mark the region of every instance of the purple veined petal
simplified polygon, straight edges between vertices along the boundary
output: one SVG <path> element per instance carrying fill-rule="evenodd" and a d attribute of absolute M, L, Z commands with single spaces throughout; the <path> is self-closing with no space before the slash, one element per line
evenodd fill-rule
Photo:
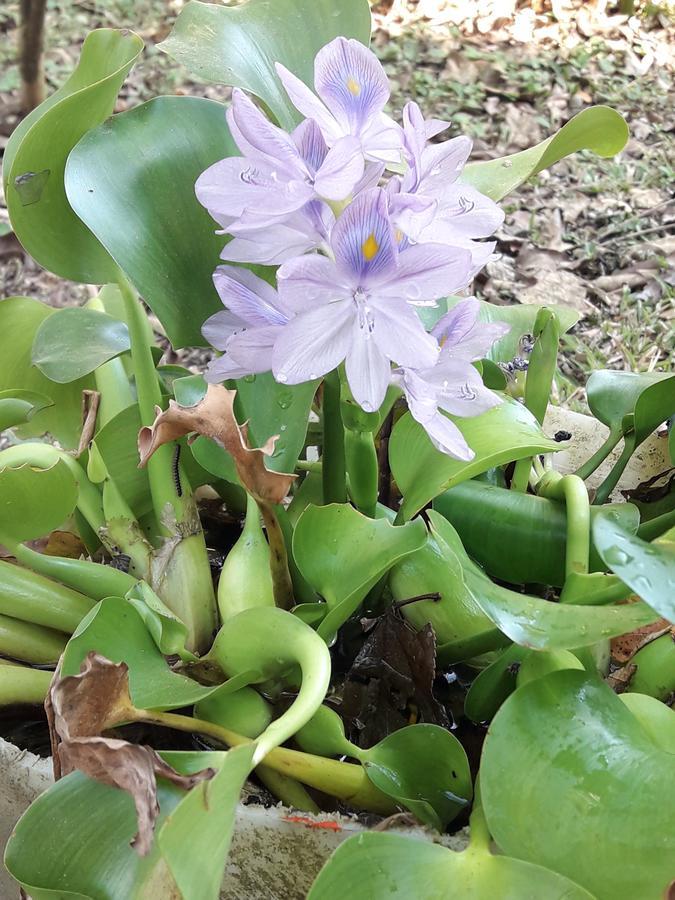
<path fill-rule="evenodd" d="M 470 279 L 473 279 L 490 260 L 496 258 L 494 251 L 496 246 L 496 242 L 488 242 L 470 241 L 468 249 L 470 250 L 472 258 Z"/>
<path fill-rule="evenodd" d="M 453 422 L 439 412 L 423 425 L 432 443 L 439 451 L 459 460 L 469 462 L 476 456 L 467 443 L 461 432 Z"/>
<path fill-rule="evenodd" d="M 232 102 L 228 122 L 235 125 L 237 131 L 244 139 L 248 148 L 253 148 L 257 154 L 267 158 L 270 163 L 291 177 L 301 179 L 309 174 L 306 166 L 291 136 L 276 125 L 273 125 L 244 92 L 235 87 L 232 94 Z"/>
<path fill-rule="evenodd" d="M 212 165 L 200 175 L 195 184 L 195 193 L 198 200 L 220 224 L 227 225 L 231 220 L 239 217 L 246 208 L 252 197 L 252 190 L 261 187 L 261 199 L 270 183 L 270 171 L 264 167 L 256 168 L 250 161 L 243 158 L 234 157 L 218 161 Z"/>
<path fill-rule="evenodd" d="M 366 161 L 363 176 L 359 182 L 354 186 L 353 191 L 354 196 L 355 196 L 366 190 L 376 187 L 385 169 L 385 164 L 372 161 Z M 387 186 L 390 183 L 391 179 L 387 182 Z"/>
<path fill-rule="evenodd" d="M 426 119 L 424 124 L 425 128 L 425 133 L 427 140 L 429 140 L 446 130 L 450 127 L 451 123 L 434 118 Z"/>
<path fill-rule="evenodd" d="M 359 316 L 359 321 L 363 320 L 363 331 L 369 330 L 380 351 L 389 359 L 403 367 L 421 369 L 433 366 L 437 359 L 439 351 L 438 344 L 435 338 L 426 332 L 415 310 L 404 301 L 396 301 L 389 299 L 382 301 L 373 296 L 365 314 Z"/>
<path fill-rule="evenodd" d="M 204 378 L 207 383 L 219 384 L 229 379 L 238 379 L 254 373 L 245 370 L 237 363 L 226 354 L 210 361 L 204 373 Z"/>
<path fill-rule="evenodd" d="M 397 123 L 384 113 L 380 113 L 361 131 L 360 136 L 364 154 L 368 159 L 392 165 L 400 164 L 403 157 L 403 131 Z"/>
<path fill-rule="evenodd" d="M 368 330 L 361 327 L 356 318 L 352 326 L 352 342 L 345 363 L 345 369 L 350 388 L 356 402 L 367 412 L 374 412 L 382 405 L 391 377 L 391 368 L 389 359 L 382 353 L 372 335 Z"/>
<path fill-rule="evenodd" d="M 419 423 L 423 425 L 435 416 L 437 412 L 436 389 L 413 370 L 404 368 L 394 371 L 400 374 L 404 391 L 409 409 L 412 415 Z"/>
<path fill-rule="evenodd" d="M 382 111 L 389 98 L 390 91 L 386 73 L 374 53 L 357 40 L 338 37 L 320 49 L 315 59 L 314 72 L 314 86 L 317 94 L 346 133 L 358 135 L 375 116 Z"/>
<path fill-rule="evenodd" d="M 405 104 L 402 115 L 405 147 L 410 158 L 411 165 L 418 177 L 421 173 L 421 165 L 422 153 L 426 145 L 427 137 L 424 119 L 418 104 L 412 100 Z"/>
<path fill-rule="evenodd" d="M 329 304 L 336 300 L 348 299 L 352 302 L 353 290 L 340 275 L 333 261 L 319 254 L 308 254 L 291 259 L 282 265 L 277 273 L 277 283 L 280 297 L 286 308 L 291 309 L 296 313 L 306 311 L 320 304 Z"/>
<path fill-rule="evenodd" d="M 229 340 L 227 347 L 227 356 L 249 374 L 265 372 L 270 370 L 274 344 L 287 326 L 277 325 L 267 325 L 262 327 L 253 327 L 237 333 Z"/>
<path fill-rule="evenodd" d="M 434 195 L 441 192 L 450 184 L 454 183 L 459 177 L 472 149 L 472 141 L 468 137 L 460 136 L 438 144 L 428 145 L 422 153 L 421 166 L 418 189 L 420 193 L 428 193 Z"/>
<path fill-rule="evenodd" d="M 268 265 L 280 265 L 289 259 L 315 249 L 322 241 L 321 237 L 313 233 L 304 233 L 288 226 L 288 223 L 271 226 L 257 231 L 246 237 L 236 237 L 226 245 L 220 255 L 221 259 L 237 263 L 256 263 Z"/>
<path fill-rule="evenodd" d="M 413 240 L 417 241 L 421 235 L 435 219 L 437 208 L 437 202 L 429 197 L 424 197 L 411 193 L 400 193 L 390 195 L 390 201 L 389 206 L 391 219 L 396 228 Z"/>
<path fill-rule="evenodd" d="M 437 244 L 418 244 L 408 247 L 400 253 L 397 268 L 389 276 L 386 282 L 381 282 L 377 287 L 377 296 L 404 299 L 413 304 L 419 304 L 456 293 L 467 285 L 470 279 L 471 263 L 470 251 Z"/>
<path fill-rule="evenodd" d="M 484 386 L 481 376 L 475 367 L 466 360 L 442 358 L 433 369 L 418 373 L 436 389 L 438 406 L 451 414 L 466 417 L 476 416 L 499 404 L 502 400 Z"/>
<path fill-rule="evenodd" d="M 447 341 L 442 344 L 441 353 L 441 360 L 451 359 L 472 362 L 486 357 L 494 343 L 510 331 L 512 329 L 505 323 L 485 323 L 478 321 L 459 341 L 453 342 Z"/>
<path fill-rule="evenodd" d="M 503 210 L 493 201 L 469 185 L 461 184 L 449 185 L 440 192 L 438 218 L 449 229 L 453 229 L 469 238 L 480 238 L 489 237 L 502 225 L 505 215 Z M 452 235 L 452 230 L 448 230 L 448 236 Z"/>
<path fill-rule="evenodd" d="M 432 330 L 432 334 L 445 346 L 452 347 L 458 344 L 470 331 L 474 327 L 480 312 L 480 302 L 474 297 L 468 297 L 461 300 L 438 321 Z"/>
<path fill-rule="evenodd" d="M 281 325 L 286 323 L 290 316 L 273 287 L 247 269 L 229 266 L 218 266 L 214 272 L 213 281 L 221 300 L 228 310 L 249 326 L 263 326 L 271 324 Z"/>
<path fill-rule="evenodd" d="M 305 119 L 296 128 L 291 135 L 296 146 L 312 177 L 316 174 L 322 165 L 328 153 L 328 147 L 318 124 L 312 119 Z"/>
<path fill-rule="evenodd" d="M 275 66 L 278 75 L 288 96 L 295 107 L 300 112 L 307 118 L 315 120 L 319 126 L 327 143 L 332 144 L 344 134 L 335 118 L 327 108 L 301 80 L 281 64 L 277 62 Z"/>
<path fill-rule="evenodd" d="M 352 323 L 355 313 L 353 301 L 348 299 L 318 306 L 295 317 L 282 331 L 275 345 L 272 357 L 272 369 L 275 379 L 280 383 L 295 384 L 313 380 L 336 368 L 344 360 L 352 341 Z"/>
<path fill-rule="evenodd" d="M 331 234 L 331 245 L 335 256 L 337 268 L 343 280 L 347 280 L 355 288 L 366 288 L 370 283 L 379 281 L 395 271 L 397 252 L 393 230 L 388 214 L 387 196 L 381 188 L 374 188 L 360 194 L 338 218 Z"/>
<path fill-rule="evenodd" d="M 343 200 L 351 195 L 355 187 L 363 177 L 365 164 L 360 142 L 357 138 L 347 136 L 337 141 L 328 153 L 323 163 L 316 174 L 314 186 L 317 194 L 330 200 L 338 201 Z"/>
<path fill-rule="evenodd" d="M 246 323 L 234 313 L 226 309 L 218 312 L 208 318 L 204 323 L 201 330 L 203 336 L 208 343 L 216 349 L 222 351 L 226 349 L 227 343 L 233 334 L 245 327 Z"/>

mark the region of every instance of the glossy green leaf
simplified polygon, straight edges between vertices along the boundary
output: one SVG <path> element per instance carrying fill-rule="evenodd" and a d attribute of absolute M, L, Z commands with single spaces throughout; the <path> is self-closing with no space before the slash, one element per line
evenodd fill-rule
<path fill-rule="evenodd" d="M 500 200 L 529 178 L 567 156 L 580 150 L 590 150 L 603 158 L 612 157 L 622 150 L 629 137 L 628 126 L 621 115 L 609 107 L 597 106 L 584 110 L 576 115 L 554 135 L 533 147 L 511 155 L 491 160 L 471 163 L 466 166 L 461 179 L 496 201 Z"/>
<path fill-rule="evenodd" d="M 136 609 L 160 652 L 165 656 L 177 655 L 183 660 L 195 660 L 196 656 L 185 649 L 188 632 L 186 625 L 168 608 L 149 586 L 146 582 L 140 581 L 126 595 L 125 599 Z"/>
<path fill-rule="evenodd" d="M 72 473 L 64 462 L 60 460 L 49 468 L 41 469 L 25 465 L 17 468 L 5 467 L 0 469 L 0 535 L 18 542 L 34 539 L 48 534 L 66 521 L 75 509 L 78 498 L 78 487 Z"/>
<path fill-rule="evenodd" d="M 367 775 L 377 788 L 408 809 L 422 822 L 441 831 L 470 803 L 473 794 L 471 774 L 466 754 L 460 742 L 448 730 L 432 724 L 419 724 L 406 727 L 391 734 L 365 753 L 362 758 Z"/>
<path fill-rule="evenodd" d="M 483 322 L 500 322 L 510 326 L 510 331 L 494 343 L 487 354 L 490 361 L 497 363 L 505 363 L 522 354 L 521 339 L 523 335 L 532 333 L 538 312 L 543 308 L 543 304 L 518 304 L 503 306 L 479 300 L 479 319 Z M 562 305 L 546 304 L 547 308 L 555 312 L 559 322 L 561 333 L 565 333 L 577 323 L 580 314 L 575 310 Z M 462 297 L 454 297 L 446 301 L 449 309 L 462 300 Z"/>
<path fill-rule="evenodd" d="M 26 423 L 38 412 L 53 405 L 51 398 L 45 395 L 32 391 L 17 389 L 0 391 L 0 431 Z"/>
<path fill-rule="evenodd" d="M 116 268 L 105 249 L 71 209 L 64 190 L 64 170 L 68 155 L 83 135 L 106 119 L 112 112 L 119 89 L 142 49 L 143 41 L 131 32 L 100 28 L 88 35 L 84 42 L 78 66 L 62 87 L 24 120 L 14 132 L 5 151 L 3 174 L 5 195 L 12 225 L 17 236 L 26 249 L 41 265 L 64 278 L 97 284 L 115 280 Z"/>
<path fill-rule="evenodd" d="M 665 703 L 651 696 L 628 691 L 618 695 L 624 704 L 638 720 L 649 737 L 659 748 L 671 754 L 675 753 L 675 711 Z"/>
<path fill-rule="evenodd" d="M 99 603 L 83 621 L 69 642 L 62 660 L 62 672 L 64 676 L 79 673 L 81 664 L 89 652 L 94 650 L 113 662 L 125 662 L 129 667 L 130 696 L 137 708 L 171 709 L 194 704 L 212 692 L 213 688 L 205 687 L 182 675 L 172 672 L 148 630 L 139 612 L 125 600 L 118 598 L 107 598 Z"/>
<path fill-rule="evenodd" d="M 593 533 L 597 548 L 608 567 L 653 609 L 671 622 L 675 622 L 675 545 L 668 542 L 649 543 L 630 533 L 610 517 L 605 515 L 596 517 L 593 526 Z"/>
<path fill-rule="evenodd" d="M 308 506 L 297 521 L 293 538 L 293 555 L 302 574 L 316 591 L 325 598 L 329 612 L 318 627 L 318 633 L 330 641 L 338 629 L 356 610 L 368 592 L 389 569 L 402 558 L 420 548 L 426 539 L 426 530 L 422 520 L 396 527 L 385 519 L 375 520 L 364 516 L 348 504 L 331 504 L 327 506 Z"/>
<path fill-rule="evenodd" d="M 389 445 L 389 457 L 392 473 L 403 496 L 400 514 L 405 520 L 409 519 L 441 492 L 490 468 L 524 457 L 559 449 L 559 444 L 546 437 L 532 414 L 516 401 L 506 398 L 502 403 L 475 418 L 451 418 L 460 430 L 476 455 L 470 462 L 460 461 L 436 450 L 422 427 L 407 413 L 394 426 Z"/>
<path fill-rule="evenodd" d="M 130 349 L 129 336 L 127 326 L 106 313 L 84 308 L 64 308 L 56 311 L 43 322 L 36 332 L 32 350 L 32 362 L 49 380 L 62 384 L 75 381 L 87 375 L 109 360 Z"/>
<path fill-rule="evenodd" d="M 508 855 L 550 867 L 578 882 L 602 900 L 660 900 L 672 879 L 675 854 L 675 756 L 656 747 L 635 717 L 607 685 L 575 670 L 558 671 L 518 689 L 504 704 L 491 724 L 483 751 L 481 770 L 481 797 L 489 829 L 497 844 Z"/>
<path fill-rule="evenodd" d="M 158 831 L 157 842 L 184 900 L 218 900 L 228 854 L 234 828 L 236 808 L 242 788 L 251 770 L 255 744 L 235 747 L 226 753 L 220 769 L 212 779 L 200 782 L 184 796 Z"/>
<path fill-rule="evenodd" d="M 58 385 L 46 378 L 31 362 L 32 347 L 35 333 L 43 322 L 54 314 L 55 310 L 36 300 L 20 297 L 13 297 L 0 301 L 0 355 L 2 362 L 0 369 L 0 391 L 14 392 L 17 388 L 49 397 L 53 403 L 32 415 L 27 424 L 18 429 L 22 437 L 37 436 L 49 431 L 66 449 L 76 447 L 79 439 L 82 413 L 82 389 L 93 387 L 93 380 L 87 378 L 65 385 Z"/>
<path fill-rule="evenodd" d="M 587 383 L 587 398 L 593 415 L 614 431 L 635 431 L 635 447 L 644 441 L 654 429 L 675 413 L 675 374 L 654 372 L 638 374 L 618 371 L 602 370 L 593 373 Z M 632 417 L 625 421 L 626 416 Z"/>
<path fill-rule="evenodd" d="M 204 344 L 200 328 L 207 317 L 222 307 L 211 279 L 225 240 L 215 233 L 215 223 L 194 196 L 194 184 L 200 173 L 217 160 L 238 153 L 226 125 L 224 105 L 210 100 L 186 96 L 157 98 L 118 115 L 86 134 L 69 156 L 65 177 L 68 199 L 77 214 L 107 249 L 158 317 L 174 347 Z"/>
<path fill-rule="evenodd" d="M 191 1 L 182 10 L 170 35 L 159 47 L 203 80 L 241 87 L 256 95 L 268 106 L 282 127 L 290 129 L 299 122 L 301 117 L 289 100 L 277 76 L 274 64 L 279 61 L 309 85 L 313 86 L 313 59 L 320 48 L 337 36 L 353 37 L 368 45 L 372 21 L 367 0 L 343 0 L 338 4 L 330 0 L 250 0 L 235 7 Z"/>
<path fill-rule="evenodd" d="M 611 606 L 577 605 L 553 602 L 515 592 L 493 582 L 468 556 L 455 530 L 437 511 L 429 511 L 429 518 L 435 528 L 441 531 L 444 539 L 453 549 L 463 569 L 465 584 L 482 610 L 503 633 L 516 643 L 538 650 L 553 650 L 572 649 L 593 644 L 601 640 L 628 632 L 651 622 L 658 618 L 645 603 Z"/>
<path fill-rule="evenodd" d="M 115 483 L 124 499 L 137 517 L 142 517 L 152 509 L 152 502 L 146 468 L 139 468 L 138 436 L 141 426 L 140 414 L 137 404 L 133 404 L 116 415 L 95 434 L 95 445 L 104 463 L 109 476 Z"/>
<path fill-rule="evenodd" d="M 565 877 L 540 866 L 499 855 L 493 855 L 481 848 L 470 848 L 460 853 L 419 838 L 387 833 L 366 832 L 349 838 L 336 849 L 319 874 L 308 896 L 308 900 L 370 900 L 384 898 L 399 898 L 405 900 L 416 897 L 426 900 L 488 900 L 493 897 L 502 900 L 593 900 L 592 895 Z"/>
<path fill-rule="evenodd" d="M 519 645 L 515 644 L 503 651 L 499 657 L 486 668 L 479 672 L 470 687 L 465 698 L 464 711 L 467 717 L 477 723 L 490 721 L 494 716 L 501 705 L 516 688 L 516 681 L 518 666 L 524 657 L 532 651 Z"/>

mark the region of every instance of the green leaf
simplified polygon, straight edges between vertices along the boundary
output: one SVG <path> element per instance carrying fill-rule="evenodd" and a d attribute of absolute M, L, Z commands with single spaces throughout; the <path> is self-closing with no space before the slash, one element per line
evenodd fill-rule
<path fill-rule="evenodd" d="M 465 698 L 464 711 L 467 717 L 477 723 L 490 721 L 494 716 L 504 701 L 516 688 L 517 666 L 532 651 L 515 644 L 503 651 L 499 657 L 486 668 L 479 672 L 470 687 Z"/>
<path fill-rule="evenodd" d="M 181 12 L 169 37 L 158 46 L 192 73 L 205 80 L 241 87 L 256 95 L 267 105 L 283 128 L 290 129 L 300 121 L 301 117 L 288 98 L 275 71 L 274 62 L 282 63 L 309 86 L 313 86 L 313 64 L 315 55 L 324 45 L 337 36 L 356 38 L 365 44 L 369 43 L 371 27 L 370 11 L 366 0 L 343 0 L 338 4 L 330 0 L 250 0 L 235 7 L 192 1 Z"/>
<path fill-rule="evenodd" d="M 610 516 L 597 516 L 593 524 L 593 535 L 597 549 L 607 566 L 654 610 L 671 622 L 675 622 L 675 545 L 668 542 L 648 543 L 637 536 L 629 533 Z"/>
<path fill-rule="evenodd" d="M 655 746 L 638 721 L 608 686 L 578 670 L 563 670 L 534 681 L 517 690 L 504 704 L 491 724 L 483 751 L 480 777 L 482 802 L 489 829 L 498 846 L 508 855 L 557 869 L 601 898 L 616 900 L 659 900 L 673 878 L 673 859 L 675 855 L 675 756 Z"/>
<path fill-rule="evenodd" d="M 618 371 L 602 370 L 592 373 L 587 384 L 588 403 L 594 416 L 614 431 L 626 433 L 635 432 L 635 447 L 641 443 L 663 422 L 675 413 L 675 374 L 654 372 L 638 374 Z"/>
<path fill-rule="evenodd" d="M 444 728 L 431 724 L 419 724 L 409 726 L 394 732 L 363 754 L 362 761 L 369 778 L 377 788 L 408 809 L 422 822 L 441 831 L 470 803 L 473 794 L 471 774 L 465 751 L 457 738 Z"/>
<path fill-rule="evenodd" d="M 72 473 L 64 461 L 60 460 L 48 468 L 42 469 L 24 465 L 16 468 L 8 467 L 0 469 L 0 496 L 2 500 L 0 508 L 0 535 L 20 543 L 46 535 L 64 523 L 74 511 L 78 498 L 78 486 Z"/>
<path fill-rule="evenodd" d="M 458 853 L 424 839 L 386 833 L 367 832 L 349 838 L 336 849 L 319 874 L 308 896 L 308 900 L 372 900 L 376 898 L 398 898 L 402 900 L 417 897 L 427 900 L 487 900 L 492 897 L 501 900 L 523 900 L 536 897 L 540 900 L 593 900 L 592 895 L 565 877 L 540 866 L 499 855 L 492 855 L 487 850 L 474 848 Z"/>
<path fill-rule="evenodd" d="M 86 134 L 69 156 L 65 177 L 66 191 L 73 209 L 102 243 L 158 317 L 174 347 L 204 344 L 200 329 L 206 318 L 222 307 L 211 278 L 224 243 L 207 211 L 198 202 L 193 191 L 196 179 L 208 166 L 220 159 L 238 154 L 226 124 L 224 105 L 210 100 L 184 96 L 157 98 L 118 115 Z"/>
<path fill-rule="evenodd" d="M 164 656 L 178 655 L 181 660 L 195 661 L 196 657 L 184 648 L 188 635 L 188 630 L 186 626 L 163 602 L 149 586 L 146 582 L 140 581 L 126 594 L 125 598 L 138 612 L 157 647 Z"/>
<path fill-rule="evenodd" d="M 184 900 L 218 900 L 228 854 L 234 828 L 236 808 L 242 788 L 252 768 L 254 744 L 245 745 L 228 750 L 218 772 L 212 779 L 202 781 L 187 793 L 158 831 L 157 842 Z"/>
<path fill-rule="evenodd" d="M 129 668 L 130 695 L 135 706 L 144 709 L 171 709 L 194 704 L 211 693 L 213 688 L 205 687 L 186 677 L 171 671 L 139 612 L 125 600 L 118 598 L 107 598 L 99 603 L 83 621 L 68 643 L 62 659 L 62 672 L 63 676 L 78 674 L 82 663 L 88 653 L 94 650 L 113 662 L 125 662 Z"/>
<path fill-rule="evenodd" d="M 375 520 L 364 516 L 348 504 L 332 504 L 325 506 L 309 505 L 297 521 L 293 537 L 293 555 L 300 571 L 314 589 L 326 599 L 328 613 L 318 627 L 319 635 L 330 641 L 338 629 L 356 610 L 368 592 L 394 564 L 423 545 L 426 538 L 426 530 L 422 520 L 395 527 L 385 519 Z"/>
<path fill-rule="evenodd" d="M 651 696 L 628 691 L 618 695 L 624 704 L 638 720 L 646 733 L 656 746 L 669 753 L 675 753 L 675 711 L 665 703 Z"/>
<path fill-rule="evenodd" d="M 84 42 L 78 66 L 63 86 L 28 116 L 14 132 L 6 148 L 3 171 L 5 196 L 13 229 L 24 247 L 41 265 L 64 278 L 97 284 L 116 280 L 116 267 L 106 251 L 70 207 L 64 188 L 64 170 L 68 154 L 84 134 L 107 118 L 112 112 L 118 92 L 127 74 L 142 51 L 143 41 L 131 32 L 100 28 L 88 35 Z"/>
<path fill-rule="evenodd" d="M 501 362 L 505 363 L 522 354 L 520 343 L 523 335 L 532 333 L 538 312 L 545 306 L 556 314 L 560 327 L 561 334 L 566 332 L 575 325 L 579 318 L 579 312 L 566 306 L 553 304 L 518 304 L 505 306 L 493 304 L 480 299 L 479 320 L 483 322 L 501 322 L 510 326 L 510 331 L 494 343 L 487 354 L 489 360 L 496 363 Z M 446 303 L 450 309 L 464 298 L 452 296 Z"/>
<path fill-rule="evenodd" d="M 14 388 L 14 389 L 0 391 L 0 431 L 28 422 L 38 412 L 53 405 L 51 398 L 41 393 Z"/>
<path fill-rule="evenodd" d="M 152 502 L 148 479 L 147 469 L 138 467 L 139 458 L 137 440 L 141 426 L 140 413 L 137 404 L 133 404 L 116 415 L 96 433 L 94 443 L 103 460 L 109 476 L 114 482 L 124 499 L 137 517 L 141 517 L 152 510 Z"/>
<path fill-rule="evenodd" d="M 2 361 L 0 368 L 0 391 L 15 392 L 17 388 L 49 397 L 52 402 L 49 406 L 37 411 L 19 431 L 21 437 L 38 436 L 48 431 L 66 448 L 77 447 L 81 427 L 82 405 L 82 389 L 93 388 L 93 379 L 84 379 L 61 386 L 47 379 L 31 362 L 31 352 L 35 333 L 45 320 L 55 314 L 55 310 L 36 300 L 22 297 L 11 297 L 0 302 L 0 357 Z"/>
<path fill-rule="evenodd" d="M 130 349 L 129 336 L 127 326 L 106 313 L 84 308 L 67 308 L 57 310 L 40 325 L 36 332 L 32 350 L 32 363 L 49 379 L 60 384 L 65 384 L 84 377 L 109 360 Z"/>
<path fill-rule="evenodd" d="M 555 134 L 532 148 L 494 160 L 470 163 L 466 166 L 462 174 L 462 180 L 496 201 L 500 200 L 529 178 L 567 156 L 580 150 L 590 150 L 604 158 L 612 157 L 622 150 L 629 137 L 628 126 L 621 115 L 609 107 L 597 106 L 578 113 Z"/>
<path fill-rule="evenodd" d="M 392 472 L 403 497 L 400 514 L 405 520 L 409 519 L 441 492 L 492 467 L 539 453 L 549 452 L 559 449 L 559 444 L 545 436 L 536 420 L 528 410 L 515 400 L 506 397 L 499 405 L 476 417 L 470 418 L 450 417 L 460 430 L 476 455 L 471 462 L 460 461 L 436 450 L 424 430 L 409 413 L 403 416 L 394 427 L 389 444 L 389 458 Z"/>

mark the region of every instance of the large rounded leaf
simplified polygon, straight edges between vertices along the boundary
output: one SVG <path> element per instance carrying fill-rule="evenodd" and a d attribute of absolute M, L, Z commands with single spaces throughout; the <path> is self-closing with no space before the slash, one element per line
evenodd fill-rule
<path fill-rule="evenodd" d="M 78 66 L 63 86 L 24 120 L 11 137 L 5 152 L 3 175 L 5 195 L 13 229 L 26 250 L 44 267 L 63 277 L 77 281 L 99 283 L 115 280 L 116 268 L 106 251 L 72 210 L 66 198 L 63 177 L 68 154 L 84 134 L 111 115 L 120 86 L 143 48 L 143 41 L 132 32 L 101 29 L 90 33 L 84 42 Z"/>
<path fill-rule="evenodd" d="M 441 492 L 492 467 L 539 453 L 551 452 L 561 448 L 559 444 L 545 436 L 537 421 L 523 405 L 506 397 L 502 403 L 477 417 L 469 418 L 451 418 L 460 430 L 476 456 L 469 462 L 460 461 L 436 450 L 422 427 L 408 413 L 399 420 L 393 430 L 389 446 L 389 456 L 392 473 L 403 496 L 400 514 L 404 519 L 409 519 Z"/>
<path fill-rule="evenodd" d="M 53 405 L 51 398 L 43 394 L 16 388 L 0 391 L 0 431 L 28 422 L 39 411 Z"/>
<path fill-rule="evenodd" d="M 577 670 L 563 670 L 534 681 L 517 690 L 504 704 L 491 724 L 484 747 L 480 774 L 482 802 L 489 829 L 500 848 L 508 855 L 550 867 L 580 883 L 601 900 L 660 900 L 673 878 L 675 853 L 675 756 L 655 746 L 639 722 L 609 687 Z"/>
<path fill-rule="evenodd" d="M 461 179 L 496 201 L 503 198 L 530 177 L 572 153 L 584 149 L 591 150 L 602 157 L 612 157 L 622 150 L 629 137 L 628 127 L 620 114 L 608 107 L 598 106 L 579 112 L 554 135 L 533 147 L 518 153 L 488 161 L 471 163 L 465 168 Z"/>
<path fill-rule="evenodd" d="M 192 0 L 182 10 L 170 35 L 159 47 L 203 80 L 223 83 L 244 88 L 262 99 L 284 128 L 292 128 L 302 118 L 288 98 L 276 74 L 274 63 L 279 61 L 309 85 L 313 87 L 313 63 L 315 55 L 322 46 L 337 36 L 353 37 L 367 45 L 370 39 L 371 21 L 367 0 L 275 0 L 250 0 L 232 8 Z"/>
<path fill-rule="evenodd" d="M 38 393 L 51 399 L 52 404 L 41 410 L 37 410 L 20 430 L 21 436 L 37 436 L 49 431 L 67 449 L 78 445 L 82 416 L 82 389 L 94 387 L 91 379 L 81 379 L 62 386 L 51 381 L 32 365 L 31 358 L 32 347 L 35 334 L 44 321 L 55 314 L 55 310 L 36 300 L 20 297 L 11 297 L 0 302 L 0 388 L 2 392 L 17 388 Z"/>
<path fill-rule="evenodd" d="M 89 374 L 109 360 L 130 349 L 129 335 L 126 324 L 105 313 L 91 309 L 67 308 L 56 311 L 43 322 L 36 332 L 32 350 L 32 362 L 48 378 L 60 384 L 75 381 Z"/>
<path fill-rule="evenodd" d="M 395 834 L 368 832 L 350 838 L 338 847 L 319 874 L 308 896 L 308 900 L 383 900 L 387 898 L 437 900 L 489 900 L 593 900 L 592 895 L 565 877 L 539 866 L 502 856 L 493 856 L 485 850 L 472 848 L 458 853 L 427 841 Z"/>
<path fill-rule="evenodd" d="M 113 257 L 160 319 L 174 347 L 205 343 L 199 329 L 207 317 L 222 307 L 211 279 L 225 240 L 215 233 L 215 224 L 193 193 L 196 179 L 213 162 L 238 153 L 225 122 L 225 106 L 214 101 L 191 97 L 161 97 L 121 114 L 87 133 L 70 155 L 65 175 L 66 191 L 72 207 Z"/>
<path fill-rule="evenodd" d="M 635 431 L 635 447 L 644 441 L 653 430 L 675 412 L 675 376 L 671 373 L 634 373 L 606 370 L 593 372 L 587 383 L 587 397 L 593 415 L 613 431 Z M 625 416 L 633 416 L 627 422 L 623 421 Z"/>
<path fill-rule="evenodd" d="M 49 468 L 41 469 L 25 465 L 15 468 L 7 467 L 0 469 L 0 535 L 19 543 L 44 536 L 62 524 L 72 513 L 78 501 L 78 486 L 72 473 L 64 461 L 60 460 Z"/>

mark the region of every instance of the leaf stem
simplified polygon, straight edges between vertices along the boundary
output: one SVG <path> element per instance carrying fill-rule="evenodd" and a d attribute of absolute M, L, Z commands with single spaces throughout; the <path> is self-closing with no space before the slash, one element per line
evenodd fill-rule
<path fill-rule="evenodd" d="M 437 660 L 440 665 L 449 665 L 466 660 L 490 651 L 505 648 L 513 642 L 497 628 L 495 628 L 477 634 L 444 643 L 437 647 Z"/>
<path fill-rule="evenodd" d="M 586 574 L 589 570 L 590 536 L 590 507 L 588 493 L 585 483 L 579 476 L 571 474 L 563 475 L 550 469 L 539 482 L 536 489 L 539 496 L 564 502 L 566 507 L 567 529 L 565 568 L 567 576 L 571 573 Z"/>
<path fill-rule="evenodd" d="M 590 458 L 576 470 L 575 474 L 579 477 L 585 480 L 603 463 L 620 441 L 623 435 L 621 429 L 610 432 L 606 440 Z"/>
<path fill-rule="evenodd" d="M 607 476 L 597 489 L 593 503 L 596 505 L 604 504 L 607 500 L 619 481 L 632 455 L 636 448 L 634 432 L 624 436 L 624 446 L 620 455 Z"/>
<path fill-rule="evenodd" d="M 257 500 L 264 522 L 270 550 L 270 566 L 275 604 L 281 609 L 290 610 L 295 604 L 293 585 L 289 569 L 287 551 L 283 533 L 274 508 L 272 504 L 261 500 Z"/>
<path fill-rule="evenodd" d="M 322 471 L 324 504 L 335 503 L 345 503 L 347 499 L 345 449 L 344 428 L 341 416 L 340 403 L 340 379 L 337 370 L 326 375 L 323 384 L 322 419 L 323 423 Z"/>

